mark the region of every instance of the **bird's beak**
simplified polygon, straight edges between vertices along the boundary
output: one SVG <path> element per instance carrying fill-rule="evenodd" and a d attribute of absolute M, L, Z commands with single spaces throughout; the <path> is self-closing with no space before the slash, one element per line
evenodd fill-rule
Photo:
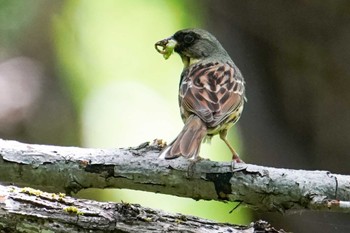
<path fill-rule="evenodd" d="M 155 44 L 155 49 L 160 53 L 164 55 L 162 56 L 166 59 L 168 59 L 170 57 L 174 50 L 176 45 L 177 45 L 177 41 L 171 37 L 163 40 L 159 41 Z"/>

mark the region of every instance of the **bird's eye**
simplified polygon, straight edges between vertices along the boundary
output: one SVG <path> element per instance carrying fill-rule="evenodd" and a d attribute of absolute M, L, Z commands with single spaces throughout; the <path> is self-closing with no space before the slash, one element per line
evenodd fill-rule
<path fill-rule="evenodd" d="M 188 44 L 192 43 L 194 41 L 194 37 L 192 35 L 188 34 L 187 33 L 184 37 L 184 42 Z"/>

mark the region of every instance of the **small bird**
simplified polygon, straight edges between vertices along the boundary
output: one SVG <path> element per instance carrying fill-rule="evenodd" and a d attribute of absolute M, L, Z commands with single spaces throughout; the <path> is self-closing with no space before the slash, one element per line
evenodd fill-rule
<path fill-rule="evenodd" d="M 227 52 L 213 35 L 202 29 L 185 29 L 176 32 L 173 36 L 162 40 L 155 44 L 156 50 L 163 55 L 165 59 L 168 59 L 174 51 L 179 54 L 184 65 L 180 80 L 178 100 L 182 119 L 185 125 L 180 133 L 175 140 L 165 147 L 161 153 L 160 158 L 171 159 L 181 156 L 195 161 L 199 159 L 200 143 L 206 139 L 210 139 L 217 133 L 229 148 L 232 154 L 232 158 L 233 168 L 235 163 L 243 162 L 226 138 L 227 132 L 239 119 L 243 110 L 245 99 L 245 83 L 242 75 L 240 71 L 231 59 Z"/>

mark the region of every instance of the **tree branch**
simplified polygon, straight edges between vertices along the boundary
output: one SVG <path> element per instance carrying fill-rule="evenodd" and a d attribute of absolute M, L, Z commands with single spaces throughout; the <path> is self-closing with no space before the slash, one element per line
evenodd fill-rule
<path fill-rule="evenodd" d="M 265 221 L 259 221 L 248 226 L 241 226 L 229 224 L 223 224 L 195 217 L 178 214 L 171 214 L 160 211 L 126 203 L 105 203 L 87 200 L 77 199 L 60 194 L 47 193 L 30 188 L 19 188 L 12 186 L 8 187 L 0 185 L 0 232 L 97 232 L 204 232 L 253 232 L 260 230 L 259 232 L 272 232 L 270 233 L 285 232 L 282 230 L 278 231 L 271 227 Z"/>
<path fill-rule="evenodd" d="M 52 192 L 75 192 L 87 188 L 124 188 L 148 191 L 198 199 L 230 201 L 240 201 L 251 207 L 265 211 L 278 211 L 283 212 L 309 209 L 326 211 L 349 212 L 350 190 L 350 176 L 335 174 L 325 171 L 313 171 L 281 169 L 252 165 L 248 165 L 244 170 L 232 173 L 230 169 L 230 163 L 222 163 L 206 160 L 199 161 L 189 170 L 190 162 L 182 158 L 171 160 L 162 160 L 158 159 L 160 144 L 149 145 L 145 143 L 137 148 L 119 149 L 91 149 L 71 147 L 65 147 L 25 144 L 14 141 L 0 140 L 0 181 L 7 183 L 12 183 L 22 186 L 29 186 Z"/>

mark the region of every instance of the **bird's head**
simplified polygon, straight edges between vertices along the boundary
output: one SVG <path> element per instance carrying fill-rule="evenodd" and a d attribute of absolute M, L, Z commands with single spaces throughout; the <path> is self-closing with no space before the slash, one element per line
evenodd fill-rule
<path fill-rule="evenodd" d="M 224 57 L 228 56 L 227 53 L 216 38 L 208 32 L 202 29 L 185 29 L 177 32 L 172 36 L 168 38 L 162 40 L 156 43 L 155 46 L 156 50 L 163 55 L 165 59 L 168 59 L 174 51 L 180 55 L 185 67 L 206 59 L 209 59 L 213 57 L 220 57 L 224 58 Z"/>

